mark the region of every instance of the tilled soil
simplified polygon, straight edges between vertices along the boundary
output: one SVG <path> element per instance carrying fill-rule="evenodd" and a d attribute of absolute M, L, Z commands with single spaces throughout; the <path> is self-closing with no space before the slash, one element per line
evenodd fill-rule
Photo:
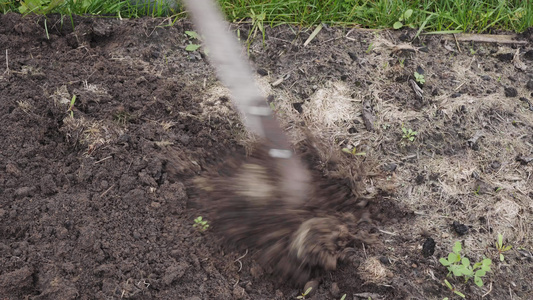
<path fill-rule="evenodd" d="M 0 54 L 5 56 L 5 67 L 0 76 L 0 121 L 2 125 L 0 151 L 0 294 L 3 299 L 295 299 L 304 287 L 270 275 L 253 248 L 245 249 L 222 244 L 216 221 L 205 232 L 192 225 L 199 215 L 209 220 L 222 213 L 209 205 L 215 203 L 195 187 L 196 176 L 216 173 L 222 162 L 246 156 L 252 143 L 208 63 L 205 50 L 185 51 L 188 43 L 201 43 L 183 33 L 193 29 L 189 22 L 166 19 L 127 20 L 83 18 L 38 17 L 0 16 Z M 418 41 L 413 49 L 394 46 L 415 33 L 408 31 L 381 40 L 375 32 L 326 28 L 308 47 L 301 46 L 311 32 L 286 26 L 268 30 L 267 39 L 254 41 L 249 53 L 263 83 L 285 78 L 284 82 L 264 89 L 302 154 L 309 150 L 302 127 L 309 129 L 318 147 L 307 160 L 318 181 L 343 191 L 341 199 L 332 199 L 324 208 L 343 213 L 362 199 L 375 224 L 371 231 L 380 242 L 374 245 L 352 245 L 358 253 L 339 263 L 336 271 L 312 273 L 317 284 L 309 299 L 338 299 L 345 293 L 348 299 L 439 299 L 452 296 L 442 282 L 448 272 L 437 261 L 449 253 L 454 240 L 462 240 L 471 258 L 494 255 L 490 244 L 496 232 L 504 232 L 517 251 L 507 253 L 505 265 L 493 257 L 493 274 L 482 289 L 450 279 L 469 298 L 503 299 L 510 294 L 516 299 L 529 299 L 533 287 L 526 274 L 532 273 L 531 248 L 533 110 L 528 102 L 531 74 L 513 59 L 515 48 L 503 53 L 493 45 L 462 44 L 463 52 L 452 49 L 456 44 L 432 37 Z M 424 98 L 416 98 L 408 82 L 413 71 L 425 73 Z M 480 96 L 499 94 L 504 101 L 473 104 Z M 491 134 L 515 135 L 516 145 L 502 139 L 495 147 Z M 528 43 L 520 51 L 524 66 L 531 66 Z M 412 141 L 398 127 L 419 130 Z M 504 228 L 497 225 L 501 212 L 512 221 Z M 281 220 L 279 228 L 289 227 L 303 220 Z M 239 26 L 240 36 L 248 36 L 250 26 Z M 461 172 L 442 162 L 463 164 Z M 486 204 L 471 204 L 483 194 Z M 437 252 L 428 240 L 430 236 L 437 242 Z M 473 62 L 475 52 L 485 63 Z M 509 228 L 518 229 L 518 235 L 510 235 Z M 465 81 L 474 73 L 481 77 Z"/>

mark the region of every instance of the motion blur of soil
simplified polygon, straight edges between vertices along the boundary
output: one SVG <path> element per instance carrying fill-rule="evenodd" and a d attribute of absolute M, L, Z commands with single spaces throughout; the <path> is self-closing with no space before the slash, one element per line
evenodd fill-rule
<path fill-rule="evenodd" d="M 3 64 L 0 71 L 0 298 L 4 299 L 296 299 L 304 287 L 283 282 L 261 267 L 255 250 L 221 247 L 216 221 L 205 231 L 193 226 L 195 217 L 202 216 L 209 222 L 214 210 L 193 183 L 195 176 L 217 172 L 216 167 L 225 160 L 245 155 L 253 144 L 231 107 L 227 92 L 216 80 L 202 48 L 186 52 L 187 44 L 202 44 L 184 32 L 193 28 L 186 20 L 171 24 L 169 19 L 129 20 L 74 18 L 74 29 L 69 19 L 28 17 L 11 14 L 0 16 L 0 52 Z M 423 36 L 408 44 L 417 32 L 377 32 L 324 28 L 308 46 L 303 46 L 312 30 L 282 26 L 267 30 L 266 40 L 255 39 L 249 51 L 263 89 L 302 154 L 314 147 L 311 167 L 318 177 L 344 192 L 345 197 L 332 199 L 327 208 L 342 213 L 351 210 L 352 187 L 361 199 L 370 199 L 366 207 L 376 224 L 377 245 L 353 245 L 357 254 L 339 263 L 336 271 L 317 272 L 310 299 L 378 299 L 458 299 L 443 283 L 446 278 L 469 299 L 532 299 L 533 260 L 533 95 L 533 50 L 530 44 L 499 44 L 460 42 L 440 36 Z M 492 270 L 483 279 L 483 288 L 461 278 L 446 277 L 448 271 L 437 260 L 448 255 L 455 241 L 462 241 L 464 254 L 476 263 L 485 256 L 493 260 Z M 505 244 L 513 246 L 502 263 L 494 245 L 498 233 L 503 233 Z M 240 37 L 248 37 L 250 26 L 240 25 Z M 415 83 L 414 71 L 424 76 L 425 84 Z M 301 219 L 283 219 L 288 228 Z M 306 129 L 313 137 L 313 147 L 306 142 Z"/>

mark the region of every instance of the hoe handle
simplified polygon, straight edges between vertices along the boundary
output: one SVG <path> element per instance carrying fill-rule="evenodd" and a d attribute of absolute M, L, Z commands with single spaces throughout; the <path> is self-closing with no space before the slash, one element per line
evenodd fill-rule
<path fill-rule="evenodd" d="M 244 123 L 248 130 L 265 139 L 271 156 L 278 158 L 289 158 L 293 155 L 288 139 L 279 122 L 274 116 L 264 97 L 255 82 L 251 67 L 243 54 L 243 49 L 229 29 L 229 25 L 224 19 L 214 0 L 183 0 L 191 14 L 194 25 L 199 30 L 205 44 L 209 51 L 209 59 L 216 70 L 219 78 L 231 92 L 234 105 L 242 115 Z"/>

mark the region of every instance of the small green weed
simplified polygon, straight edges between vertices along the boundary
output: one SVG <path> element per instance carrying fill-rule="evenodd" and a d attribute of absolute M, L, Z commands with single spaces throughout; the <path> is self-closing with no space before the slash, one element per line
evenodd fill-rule
<path fill-rule="evenodd" d="M 411 142 L 413 142 L 418 134 L 418 132 L 413 130 L 409 128 L 410 129 L 405 128 L 402 124 L 402 128 L 401 129 L 403 133 L 402 139 L 407 140 Z"/>
<path fill-rule="evenodd" d="M 404 68 L 405 66 L 405 58 L 401 58 L 400 60 L 399 58 L 399 64 L 401 68 Z"/>
<path fill-rule="evenodd" d="M 372 52 L 373 48 L 373 43 L 371 42 L 368 46 L 366 52 L 368 54 L 370 54 Z"/>
<path fill-rule="evenodd" d="M 455 289 L 455 288 L 449 281 L 445 279 L 444 281 L 445 285 L 449 288 L 451 292 L 463 298 L 466 298 L 466 296 L 462 293 Z M 446 297 L 442 300 L 448 300 L 448 297 Z"/>
<path fill-rule="evenodd" d="M 306 299 L 306 296 L 312 291 L 312 287 L 310 287 L 300 295 L 295 298 L 299 299 Z"/>
<path fill-rule="evenodd" d="M 200 36 L 197 32 L 193 31 L 185 31 L 185 34 L 190 38 L 188 39 L 202 41 L 201 37 Z M 194 43 L 191 41 L 188 42 L 190 43 L 186 46 L 185 50 L 191 52 L 193 52 L 199 49 L 199 48 L 203 45 Z"/>
<path fill-rule="evenodd" d="M 203 217 L 202 216 L 198 216 L 198 217 L 194 219 L 194 223 L 193 227 L 198 229 L 198 230 L 202 232 L 207 230 L 209 227 L 208 221 L 203 219 Z"/>
<path fill-rule="evenodd" d="M 247 45 L 247 49 L 249 52 L 249 49 L 259 30 L 260 33 L 261 31 L 263 44 L 264 44 L 265 38 L 265 32 L 263 24 L 266 16 L 265 12 L 259 13 L 261 14 L 256 14 L 253 9 L 250 9 L 250 13 L 249 17 L 251 18 L 252 26 L 250 32 L 246 41 Z"/>
<path fill-rule="evenodd" d="M 415 81 L 423 85 L 424 83 L 425 85 L 425 79 L 424 75 L 417 72 L 414 72 Z"/>
<path fill-rule="evenodd" d="M 413 13 L 413 11 L 412 9 L 408 9 L 399 17 L 398 21 L 393 24 L 393 28 L 395 29 L 399 29 L 403 27 L 404 25 L 403 21 L 404 22 L 406 22 L 409 20 Z"/>
<path fill-rule="evenodd" d="M 466 282 L 473 277 L 476 285 L 480 287 L 484 285 L 482 279 L 486 274 L 486 273 L 491 271 L 490 265 L 492 264 L 492 259 L 484 258 L 481 262 L 477 262 L 472 266 L 469 259 L 466 257 L 462 257 L 461 254 L 462 246 L 460 241 L 456 241 L 451 253 L 448 254 L 448 258 L 440 258 L 439 262 L 449 270 L 448 277 L 452 274 L 457 277 L 464 276 Z"/>
<path fill-rule="evenodd" d="M 505 258 L 503 254 L 503 253 L 512 249 L 512 246 L 508 245 L 504 245 L 503 240 L 503 235 L 499 233 L 498 232 L 498 237 L 496 245 L 496 249 L 497 248 L 500 260 L 501 261 L 503 262 Z"/>
<path fill-rule="evenodd" d="M 26 0 L 20 1 L 20 5 L 18 8 L 20 13 L 23 14 L 35 13 L 36 14 L 45 14 L 53 10 L 65 2 L 64 0 L 53 0 L 49 1 L 43 0 Z"/>
<path fill-rule="evenodd" d="M 69 106 L 67 110 L 67 113 L 69 113 L 71 117 L 72 118 L 73 118 L 73 114 L 74 114 L 75 107 L 74 107 L 76 99 L 76 95 L 73 95 L 73 96 L 69 104 Z"/>
<path fill-rule="evenodd" d="M 357 151 L 356 147 L 351 148 L 353 149 L 347 148 L 343 148 L 342 151 L 349 154 L 356 156 L 365 156 L 366 154 L 366 152 L 357 152 Z"/>

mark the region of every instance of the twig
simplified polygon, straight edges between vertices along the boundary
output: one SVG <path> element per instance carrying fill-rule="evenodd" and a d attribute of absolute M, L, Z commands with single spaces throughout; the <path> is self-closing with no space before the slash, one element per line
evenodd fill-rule
<path fill-rule="evenodd" d="M 9 66 L 8 53 L 8 49 L 6 49 L 6 69 L 4 73 L 5 75 L 5 73 L 9 73 L 10 71 Z"/>
<path fill-rule="evenodd" d="M 492 290 L 492 282 L 490 282 L 489 287 L 489 291 L 483 295 L 482 294 L 482 298 L 483 298 L 489 294 Z"/>
<path fill-rule="evenodd" d="M 115 184 L 112 185 L 112 186 L 108 188 L 108 189 L 101 194 L 99 198 L 101 198 L 106 194 L 113 188 Z"/>
<path fill-rule="evenodd" d="M 107 156 L 109 157 L 106 157 L 94 163 L 96 164 L 106 160 L 112 158 L 112 156 Z"/>
<path fill-rule="evenodd" d="M 398 234 L 391 232 L 386 231 L 379 229 L 377 230 L 380 231 L 382 233 L 383 233 L 390 235 L 395 236 Z"/>
<path fill-rule="evenodd" d="M 458 42 L 457 38 L 455 34 L 453 34 L 453 36 L 455 40 L 457 48 L 460 53 L 462 53 L 462 51 Z"/>

